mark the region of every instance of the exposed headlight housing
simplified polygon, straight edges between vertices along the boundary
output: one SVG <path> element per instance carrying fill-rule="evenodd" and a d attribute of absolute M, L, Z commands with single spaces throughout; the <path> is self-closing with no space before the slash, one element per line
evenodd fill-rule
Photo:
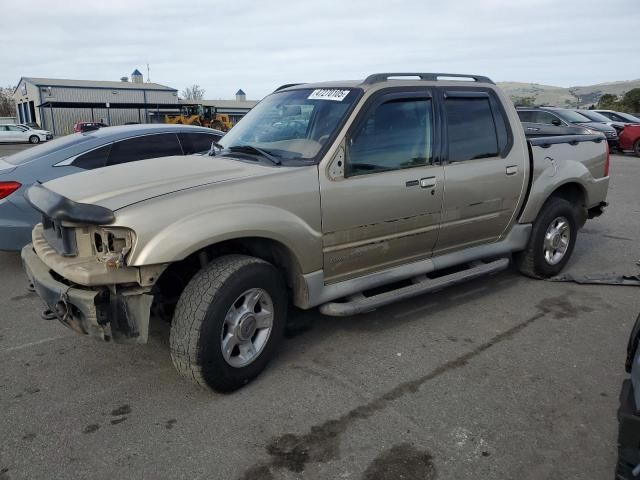
<path fill-rule="evenodd" d="M 92 239 L 96 257 L 100 263 L 104 263 L 108 268 L 119 268 L 125 265 L 126 256 L 131 250 L 134 240 L 134 234 L 132 230 L 120 227 L 96 227 L 92 233 Z"/>

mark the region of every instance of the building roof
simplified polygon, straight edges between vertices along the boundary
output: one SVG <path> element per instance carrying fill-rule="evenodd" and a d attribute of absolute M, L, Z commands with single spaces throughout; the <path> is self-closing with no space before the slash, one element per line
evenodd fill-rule
<path fill-rule="evenodd" d="M 131 75 L 133 76 L 135 75 L 142 76 L 142 73 L 137 69 L 135 69 L 132 73 Z"/>
<path fill-rule="evenodd" d="M 119 81 L 106 81 L 84 80 L 62 79 L 27 77 L 22 77 L 18 83 L 18 87 L 22 81 L 28 82 L 34 85 L 48 87 L 48 86 L 65 87 L 101 88 L 117 89 L 152 90 L 159 90 L 177 92 L 177 89 L 155 83 L 139 83 Z"/>
<path fill-rule="evenodd" d="M 241 89 L 239 89 L 236 93 L 235 95 L 246 95 L 246 93 Z"/>

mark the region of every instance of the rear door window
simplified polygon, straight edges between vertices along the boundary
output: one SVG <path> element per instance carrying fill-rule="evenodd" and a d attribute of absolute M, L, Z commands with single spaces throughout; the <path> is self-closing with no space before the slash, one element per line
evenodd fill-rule
<path fill-rule="evenodd" d="M 201 133 L 179 133 L 178 135 L 184 155 L 204 152 L 208 151 L 211 147 L 212 142 L 216 142 L 222 137 L 220 135 Z"/>
<path fill-rule="evenodd" d="M 178 155 L 182 155 L 182 151 L 177 136 L 173 133 L 168 134 L 156 134 L 133 138 L 114 143 L 109 156 L 108 165 L 113 165 L 153 158 Z"/>
<path fill-rule="evenodd" d="M 112 145 L 108 144 L 99 148 L 92 150 L 77 157 L 71 164 L 74 166 L 85 169 L 94 169 L 106 166 L 109 155 Z"/>
<path fill-rule="evenodd" d="M 471 97 L 467 98 L 457 97 L 446 98 L 445 107 L 448 136 L 448 158 L 450 162 L 455 162 L 499 156 L 498 137 L 489 97 Z"/>

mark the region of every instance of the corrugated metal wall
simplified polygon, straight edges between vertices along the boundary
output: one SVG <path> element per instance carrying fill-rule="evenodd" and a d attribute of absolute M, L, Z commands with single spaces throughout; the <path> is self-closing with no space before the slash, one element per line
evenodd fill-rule
<path fill-rule="evenodd" d="M 49 130 L 56 136 L 65 135 L 73 133 L 73 125 L 78 122 L 95 121 L 103 121 L 111 125 L 122 125 L 128 122 L 140 122 L 144 123 L 145 119 L 144 113 L 144 109 L 116 109 L 94 108 L 92 117 L 92 109 L 88 108 L 43 108 L 41 115 L 43 121 L 41 125 L 44 129 Z"/>

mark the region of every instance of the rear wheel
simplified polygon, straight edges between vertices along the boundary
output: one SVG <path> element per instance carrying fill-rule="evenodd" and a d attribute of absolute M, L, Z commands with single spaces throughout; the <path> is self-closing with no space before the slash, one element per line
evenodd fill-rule
<path fill-rule="evenodd" d="M 36 135 L 33 135 L 29 137 L 29 142 L 32 144 L 37 144 L 40 142 L 40 138 Z"/>
<path fill-rule="evenodd" d="M 515 255 L 515 263 L 521 273 L 534 278 L 547 278 L 557 275 L 565 266 L 573 252 L 578 228 L 576 208 L 567 200 L 557 197 L 551 197 L 544 205 L 533 225 L 531 234 L 526 250 Z"/>
<path fill-rule="evenodd" d="M 284 282 L 278 270 L 272 265 L 260 259 L 242 255 L 226 255 L 215 260 L 205 267 L 189 282 L 178 302 L 171 327 L 170 346 L 173 363 L 181 375 L 195 383 L 222 392 L 232 391 L 243 386 L 258 375 L 266 366 L 279 344 L 285 325 L 288 300 Z"/>
<path fill-rule="evenodd" d="M 640 139 L 637 139 L 634 145 L 634 152 L 636 156 L 640 156 Z"/>

